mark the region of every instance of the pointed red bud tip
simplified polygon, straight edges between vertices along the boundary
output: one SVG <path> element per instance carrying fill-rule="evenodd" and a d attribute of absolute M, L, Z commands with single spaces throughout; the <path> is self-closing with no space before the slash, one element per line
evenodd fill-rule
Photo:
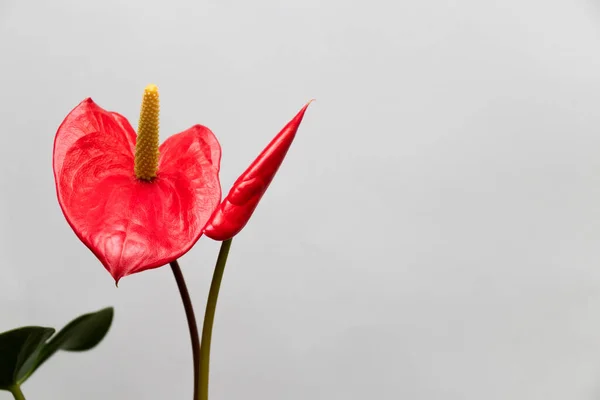
<path fill-rule="evenodd" d="M 305 112 L 312 100 L 311 99 L 297 114 L 275 137 L 237 180 L 233 185 L 229 193 L 212 215 L 204 230 L 205 235 L 215 240 L 222 241 L 230 239 L 241 231 L 247 223 L 283 161 L 294 139 Z"/>

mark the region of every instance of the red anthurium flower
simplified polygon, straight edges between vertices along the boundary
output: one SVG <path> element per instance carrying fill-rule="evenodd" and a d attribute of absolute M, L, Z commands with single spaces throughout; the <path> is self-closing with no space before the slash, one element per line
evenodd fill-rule
<path fill-rule="evenodd" d="M 213 214 L 204 231 L 205 235 L 215 240 L 223 241 L 231 238 L 241 231 L 247 223 L 283 161 L 294 139 L 305 112 L 310 102 L 308 102 L 297 114 L 274 138 L 241 176 L 236 180 L 227 196 Z"/>
<path fill-rule="evenodd" d="M 220 202 L 221 192 L 218 174 L 221 154 L 220 145 L 212 132 L 204 126 L 196 125 L 167 139 L 162 145 L 158 145 L 159 100 L 157 86 L 149 85 L 145 91 L 137 134 L 123 116 L 103 109 L 88 98 L 70 112 L 57 131 L 54 145 L 53 166 L 59 203 L 68 222 L 81 241 L 95 254 L 117 282 L 124 276 L 167 264 L 186 253 L 200 237 L 204 226 Z"/>

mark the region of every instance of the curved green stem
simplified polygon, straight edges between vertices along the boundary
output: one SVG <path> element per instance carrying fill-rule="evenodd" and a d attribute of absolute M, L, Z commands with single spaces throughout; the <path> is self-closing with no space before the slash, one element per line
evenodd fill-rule
<path fill-rule="evenodd" d="M 221 283 L 232 239 L 223 241 L 220 250 L 217 260 L 210 288 L 204 319 L 202 334 L 202 340 L 200 348 L 200 358 L 199 397 L 195 400 L 208 400 L 209 373 L 210 359 L 210 352 L 212 332 L 218 296 Z"/>
<path fill-rule="evenodd" d="M 26 400 L 26 399 L 22 391 L 21 390 L 19 385 L 14 385 L 9 389 L 13 396 L 15 400 Z"/>
<path fill-rule="evenodd" d="M 180 292 L 186 315 L 191 340 L 193 357 L 194 385 L 194 400 L 198 397 L 198 386 L 199 373 L 198 369 L 199 363 L 199 354 L 200 344 L 197 324 L 191 299 L 182 273 L 177 260 L 170 263 L 178 288 Z"/>

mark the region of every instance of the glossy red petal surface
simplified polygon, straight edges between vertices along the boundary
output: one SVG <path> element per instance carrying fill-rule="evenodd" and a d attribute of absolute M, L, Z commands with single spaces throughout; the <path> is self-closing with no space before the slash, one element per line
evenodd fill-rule
<path fill-rule="evenodd" d="M 103 110 L 90 99 L 86 99 L 68 115 L 56 134 L 54 150 L 54 171 L 59 202 L 67 221 L 83 243 L 90 248 L 117 281 L 123 276 L 164 265 L 186 253 L 200 237 L 204 226 L 220 200 L 221 192 L 218 175 L 220 159 L 220 145 L 209 128 L 198 125 L 170 137 L 161 145 L 158 176 L 151 182 L 138 181 L 134 175 L 135 131 L 123 116 Z"/>
<path fill-rule="evenodd" d="M 241 231 L 249 220 L 282 163 L 294 139 L 305 112 L 309 104 L 308 102 L 298 113 L 274 138 L 241 176 L 234 183 L 229 193 L 212 216 L 204 231 L 205 235 L 215 240 L 223 241 L 231 238 Z"/>

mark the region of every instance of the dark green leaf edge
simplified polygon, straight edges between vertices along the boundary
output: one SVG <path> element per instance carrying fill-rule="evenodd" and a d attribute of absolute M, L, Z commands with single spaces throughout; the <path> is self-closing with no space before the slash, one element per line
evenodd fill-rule
<path fill-rule="evenodd" d="M 7 335 L 13 335 L 21 331 L 29 330 L 27 338 L 21 341 L 21 348 L 14 366 L 12 382 L 0 383 L 0 390 L 9 390 L 10 386 L 20 385 L 24 382 L 50 357 L 59 350 L 74 352 L 80 352 L 92 349 L 99 344 L 109 331 L 114 315 L 114 310 L 111 306 L 98 311 L 82 315 L 73 320 L 69 323 L 54 336 L 55 328 L 50 328 L 33 326 L 23 327 L 0 333 L 0 337 Z"/>

